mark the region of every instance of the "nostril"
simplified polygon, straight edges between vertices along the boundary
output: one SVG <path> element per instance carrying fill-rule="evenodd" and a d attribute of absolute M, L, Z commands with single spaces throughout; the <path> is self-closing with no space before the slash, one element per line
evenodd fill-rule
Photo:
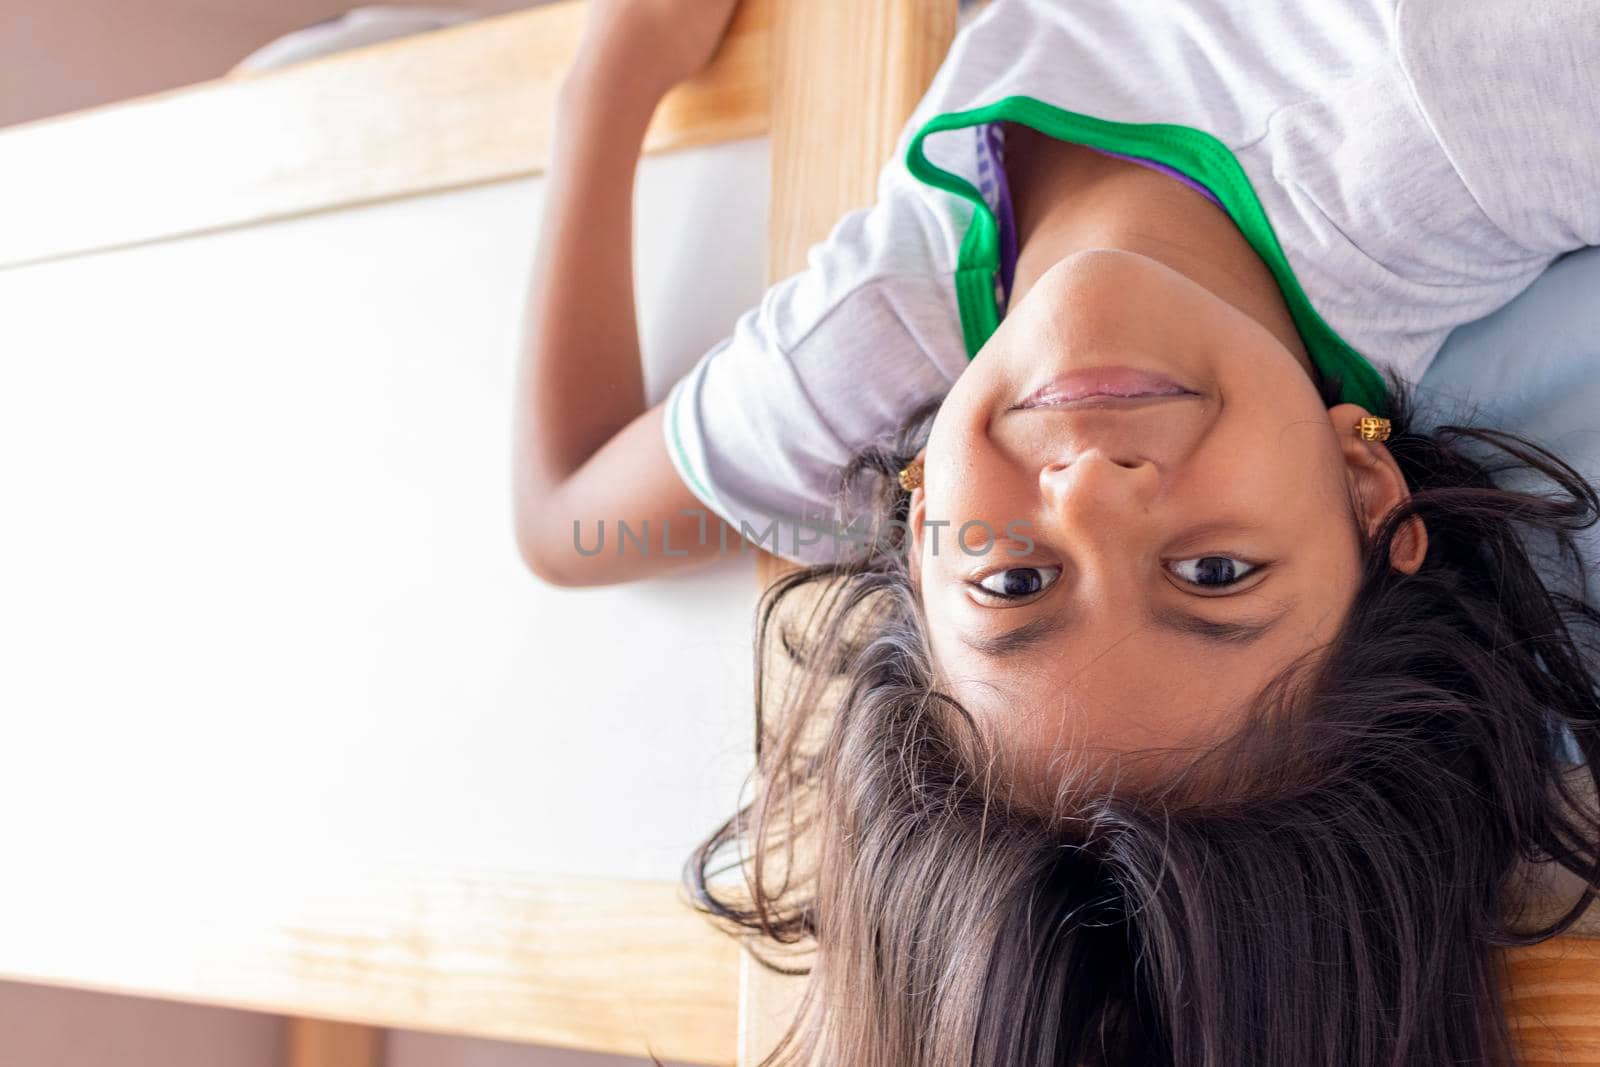
<path fill-rule="evenodd" d="M 1136 469 L 1143 465 L 1137 461 L 1114 460 L 1113 462 L 1118 466 L 1127 469 Z"/>

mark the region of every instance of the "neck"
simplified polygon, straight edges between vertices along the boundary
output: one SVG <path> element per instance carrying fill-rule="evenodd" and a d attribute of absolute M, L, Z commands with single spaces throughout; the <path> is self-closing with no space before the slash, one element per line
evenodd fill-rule
<path fill-rule="evenodd" d="M 1116 248 L 1148 256 L 1182 273 L 1261 324 L 1278 339 L 1314 380 L 1317 374 L 1274 277 L 1226 212 L 1195 190 L 1165 174 L 1042 135 L 1026 127 L 1012 126 L 1007 131 L 1006 167 L 1018 231 L 1019 253 L 1011 299 L 1014 304 L 1046 270 L 1070 254 L 1092 248 Z"/>

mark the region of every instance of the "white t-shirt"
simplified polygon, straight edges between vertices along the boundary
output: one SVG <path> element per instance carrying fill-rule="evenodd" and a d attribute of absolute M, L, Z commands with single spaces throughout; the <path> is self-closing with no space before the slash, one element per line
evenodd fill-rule
<path fill-rule="evenodd" d="M 1346 397 L 1381 411 L 1385 403 L 1379 367 L 1416 381 L 1453 327 L 1488 314 L 1522 291 L 1559 253 L 1600 242 L 1600 0 L 1318 0 L 999 0 L 962 30 L 880 175 L 876 205 L 846 216 L 809 254 L 806 270 L 775 285 L 668 395 L 666 443 L 679 474 L 708 507 L 779 555 L 809 563 L 838 556 L 846 547 L 812 529 L 835 522 L 838 470 L 864 447 L 892 432 L 921 404 L 944 395 L 1004 314 L 1000 256 L 1008 214 L 994 179 L 997 122 L 1021 122 L 1058 138 L 1163 164 L 1196 180 L 1218 199 L 1275 275 L 1315 363 L 1345 380 Z"/>

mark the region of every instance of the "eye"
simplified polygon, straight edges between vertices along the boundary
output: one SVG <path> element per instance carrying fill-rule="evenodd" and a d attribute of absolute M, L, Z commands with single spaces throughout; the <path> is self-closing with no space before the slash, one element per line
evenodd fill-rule
<path fill-rule="evenodd" d="M 1222 555 L 1210 555 L 1173 562 L 1167 565 L 1169 570 L 1187 584 L 1203 588 L 1224 588 L 1234 585 L 1256 570 L 1261 565 Z"/>
<path fill-rule="evenodd" d="M 976 584 L 987 594 L 1001 599 L 1014 600 L 1033 596 L 1045 590 L 1060 577 L 1061 567 L 1014 567 L 992 573 L 981 578 Z"/>

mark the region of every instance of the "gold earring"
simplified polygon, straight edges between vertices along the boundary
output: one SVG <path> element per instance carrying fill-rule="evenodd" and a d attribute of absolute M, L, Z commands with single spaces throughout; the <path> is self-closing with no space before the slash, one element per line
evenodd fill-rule
<path fill-rule="evenodd" d="M 1391 430 L 1391 420 L 1382 417 L 1364 416 L 1356 422 L 1355 429 L 1358 437 L 1363 440 L 1380 442 L 1388 440 Z"/>
<path fill-rule="evenodd" d="M 903 490 L 910 492 L 923 485 L 923 464 L 921 460 L 913 460 L 898 472 L 899 483 Z"/>

